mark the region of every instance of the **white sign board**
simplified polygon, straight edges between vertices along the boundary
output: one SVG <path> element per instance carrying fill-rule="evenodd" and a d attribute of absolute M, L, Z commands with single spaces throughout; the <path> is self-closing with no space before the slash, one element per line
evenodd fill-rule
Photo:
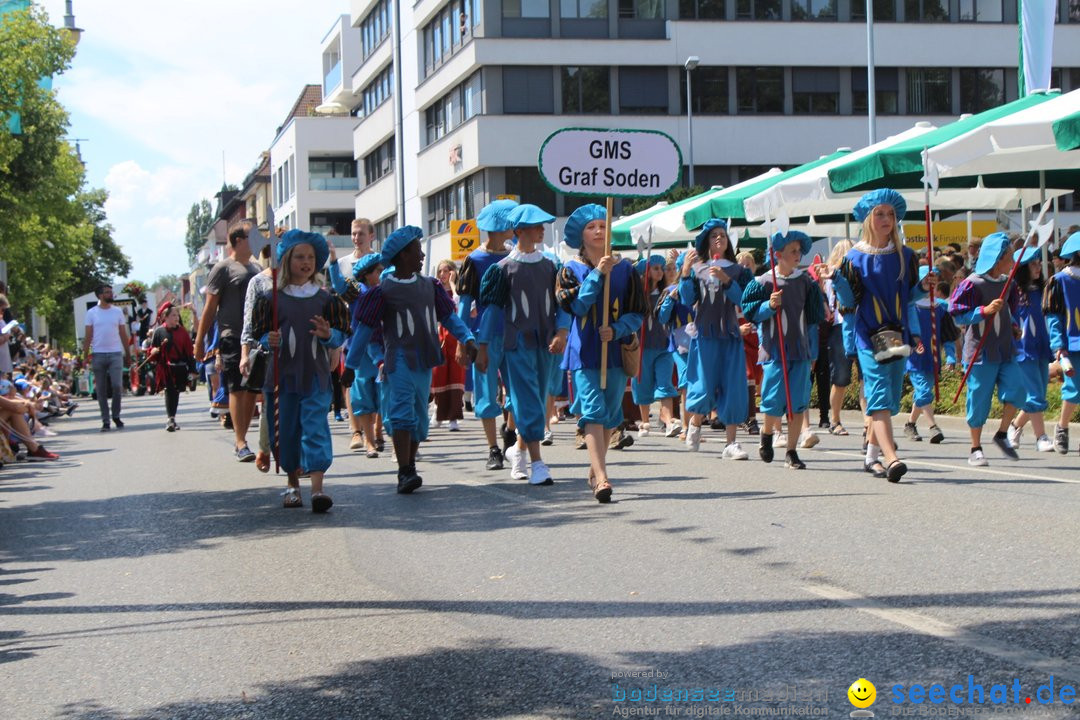
<path fill-rule="evenodd" d="M 548 185 L 559 193 L 603 197 L 637 197 L 663 195 L 680 181 L 682 166 L 681 150 L 671 137 L 658 131 L 642 130 L 569 128 L 557 131 L 547 138 L 540 149 L 538 163 L 541 176 Z"/>

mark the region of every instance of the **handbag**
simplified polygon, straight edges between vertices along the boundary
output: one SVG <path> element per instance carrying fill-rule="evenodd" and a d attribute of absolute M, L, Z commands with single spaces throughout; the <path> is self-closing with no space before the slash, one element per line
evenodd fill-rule
<path fill-rule="evenodd" d="M 870 336 L 870 339 L 875 361 L 881 364 L 886 364 L 907 358 L 911 353 L 911 347 L 904 340 L 902 332 L 895 326 L 886 325 L 880 328 Z"/>
<path fill-rule="evenodd" d="M 244 387 L 255 392 L 261 392 L 265 381 L 269 355 L 269 351 L 261 346 L 257 346 L 249 351 L 248 360 L 248 370 L 246 374 L 242 375 L 241 382 Z"/>
<path fill-rule="evenodd" d="M 640 340 L 638 334 L 634 333 L 629 340 L 620 343 L 620 347 L 622 367 L 627 377 L 636 377 L 640 371 Z"/>

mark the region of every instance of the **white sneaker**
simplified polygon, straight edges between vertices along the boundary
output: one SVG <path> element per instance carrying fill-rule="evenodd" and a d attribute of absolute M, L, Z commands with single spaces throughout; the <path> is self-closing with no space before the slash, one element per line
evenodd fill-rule
<path fill-rule="evenodd" d="M 687 429 L 686 440 L 686 447 L 692 451 L 699 451 L 700 447 L 702 430 L 700 426 L 695 426 L 691 423 Z"/>
<path fill-rule="evenodd" d="M 665 435 L 666 438 L 677 437 L 682 431 L 682 427 L 680 423 L 673 421 L 667 425 L 667 429 Z"/>
<path fill-rule="evenodd" d="M 787 438 L 785 432 L 781 431 L 775 434 L 773 444 L 773 448 L 786 448 Z"/>
<path fill-rule="evenodd" d="M 805 430 L 800 434 L 799 441 L 799 446 L 807 449 L 812 448 L 820 442 L 820 439 L 816 433 L 811 430 Z"/>
<path fill-rule="evenodd" d="M 981 450 L 975 450 L 970 455 L 968 459 L 968 464 L 972 466 L 987 466 L 990 464 Z"/>
<path fill-rule="evenodd" d="M 1053 442 L 1045 433 L 1036 440 L 1035 447 L 1038 452 L 1053 452 L 1055 449 Z"/>
<path fill-rule="evenodd" d="M 1020 448 L 1023 432 L 1023 428 L 1018 428 L 1010 423 L 1007 429 L 1007 439 L 1013 449 L 1018 449 Z"/>
<path fill-rule="evenodd" d="M 650 435 L 651 428 L 649 424 L 640 424 L 637 435 L 639 439 L 646 437 Z"/>
<path fill-rule="evenodd" d="M 528 462 L 525 454 L 516 445 L 512 445 L 506 450 L 504 455 L 506 460 L 510 462 L 510 475 L 512 479 L 519 480 L 528 479 Z"/>
<path fill-rule="evenodd" d="M 461 431 L 457 420 L 450 420 L 448 427 L 449 431 Z"/>
<path fill-rule="evenodd" d="M 550 485 L 554 483 L 549 469 L 545 463 L 541 460 L 531 462 L 531 473 L 529 477 L 529 483 L 533 485 Z"/>
<path fill-rule="evenodd" d="M 722 454 L 722 459 L 729 460 L 748 460 L 748 453 L 741 448 L 739 442 L 735 441 L 726 446 Z"/>

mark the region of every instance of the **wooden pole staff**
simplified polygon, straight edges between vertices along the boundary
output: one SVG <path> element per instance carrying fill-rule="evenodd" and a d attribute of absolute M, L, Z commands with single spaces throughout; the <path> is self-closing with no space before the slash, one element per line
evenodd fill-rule
<path fill-rule="evenodd" d="M 609 195 L 606 199 L 605 246 L 604 257 L 611 255 L 611 229 L 613 210 L 613 198 Z M 607 327 L 610 321 L 610 274 L 604 276 L 602 319 L 602 326 Z M 602 389 L 606 389 L 607 383 L 607 370 L 609 346 L 610 342 L 601 342 L 600 373 L 600 384 Z"/>
<path fill-rule="evenodd" d="M 934 273 L 934 239 L 932 231 L 932 223 L 930 207 L 929 182 L 928 148 L 924 147 L 923 157 L 924 165 L 923 185 L 924 189 L 924 206 L 928 253 L 928 272 Z M 939 401 L 939 379 L 940 373 L 937 346 L 935 292 L 936 288 L 932 282 L 929 290 L 930 312 L 930 341 L 929 346 L 932 358 L 932 364 L 934 379 L 934 394 L 935 402 Z"/>

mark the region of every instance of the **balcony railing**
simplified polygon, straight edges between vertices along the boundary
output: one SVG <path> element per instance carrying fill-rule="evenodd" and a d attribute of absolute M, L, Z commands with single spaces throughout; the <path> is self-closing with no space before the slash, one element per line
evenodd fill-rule
<path fill-rule="evenodd" d="M 309 190 L 314 191 L 346 191 L 351 190 L 355 191 L 359 189 L 359 179 L 356 177 L 333 177 L 327 178 L 311 177 L 309 180 Z"/>

